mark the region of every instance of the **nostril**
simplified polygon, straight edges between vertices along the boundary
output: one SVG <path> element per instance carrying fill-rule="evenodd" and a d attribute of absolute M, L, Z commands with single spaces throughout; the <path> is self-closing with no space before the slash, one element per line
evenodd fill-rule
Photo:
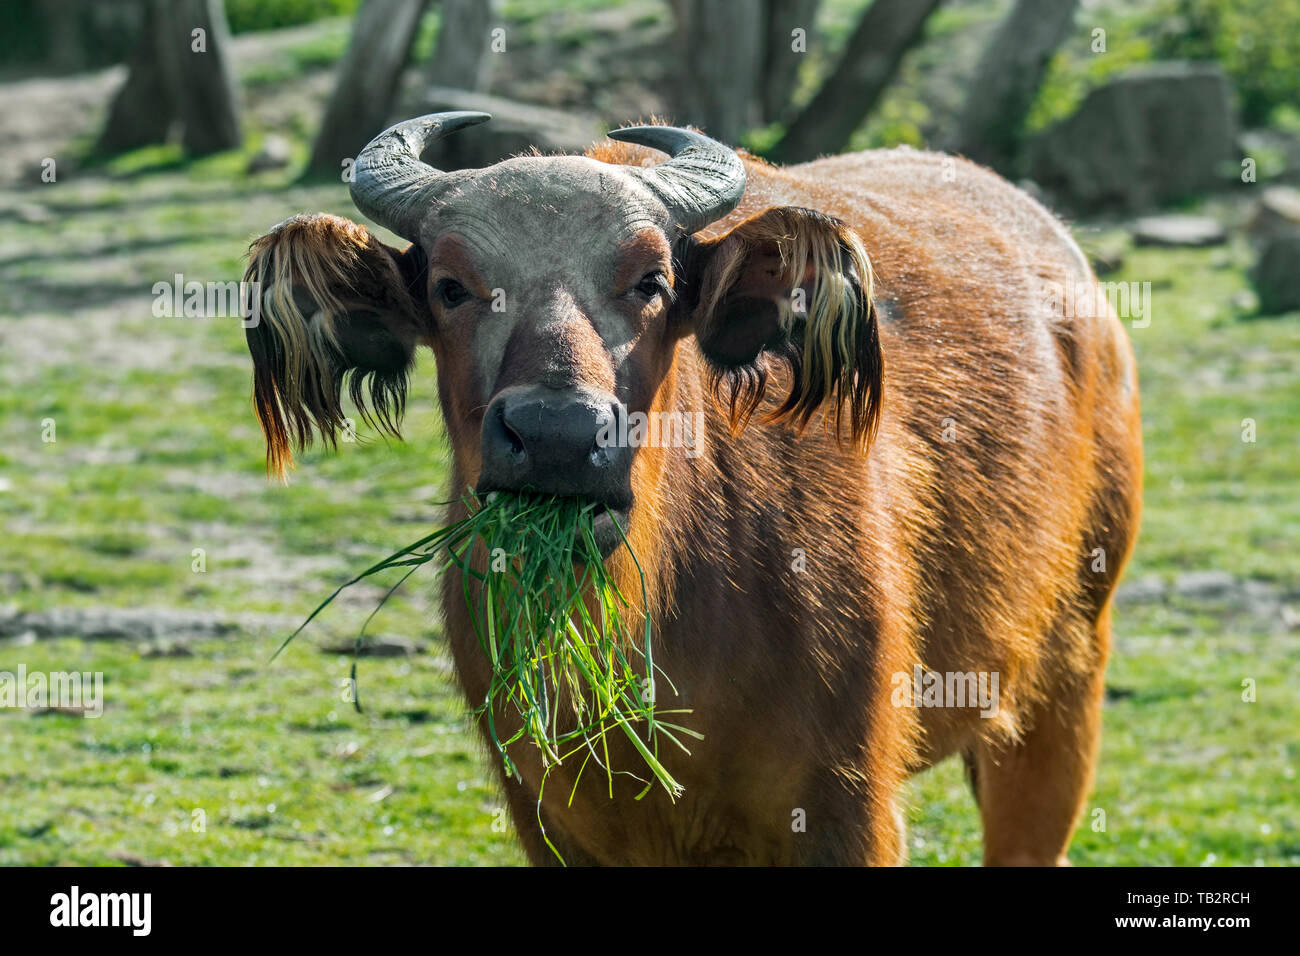
<path fill-rule="evenodd" d="M 526 453 L 524 444 L 518 434 L 507 424 L 502 421 L 503 431 L 509 445 L 511 456 L 517 459 L 522 459 Z"/>
<path fill-rule="evenodd" d="M 504 408 L 499 408 L 496 417 L 500 427 L 500 433 L 505 438 L 510 456 L 516 461 L 522 461 L 526 456 L 526 448 L 522 438 L 519 434 L 506 420 Z"/>
<path fill-rule="evenodd" d="M 612 409 L 601 409 L 596 412 L 597 433 L 594 444 L 589 453 L 589 460 L 595 468 L 604 468 L 612 465 L 616 457 L 615 452 L 618 441 L 617 425 L 618 417 L 616 412 Z"/>

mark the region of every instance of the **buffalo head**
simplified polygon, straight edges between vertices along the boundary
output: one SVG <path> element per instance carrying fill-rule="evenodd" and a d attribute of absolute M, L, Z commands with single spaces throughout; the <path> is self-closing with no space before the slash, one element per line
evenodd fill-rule
<path fill-rule="evenodd" d="M 854 439 L 863 440 L 874 427 L 880 385 L 878 345 L 870 302 L 870 270 L 859 240 L 838 221 L 801 208 L 773 206 L 707 238 L 699 234 L 735 210 L 746 190 L 745 164 L 734 151 L 694 131 L 665 126 L 636 127 L 610 133 L 611 138 L 667 153 L 658 165 L 627 165 L 584 156 L 521 156 L 487 168 L 442 172 L 420 161 L 421 154 L 435 138 L 489 118 L 483 113 L 454 112 L 399 123 L 372 141 L 356 160 L 352 196 L 361 211 L 413 244 L 403 252 L 386 246 L 361 226 L 327 215 L 294 217 L 254 243 L 247 277 L 262 288 L 261 321 L 247 331 L 255 366 L 255 401 L 268 442 L 268 463 L 283 476 L 293 447 L 308 444 L 316 431 L 331 443 L 344 419 L 340 397 L 346 384 L 363 416 L 395 435 L 416 346 L 427 345 L 436 355 L 440 399 L 459 477 L 480 492 L 527 489 L 580 497 L 603 506 L 596 528 L 603 550 L 613 547 L 633 505 L 634 446 L 609 440 L 623 415 L 661 411 L 681 340 L 692 335 L 712 384 L 729 383 L 733 425 L 740 427 L 758 404 L 766 379 L 765 354 L 785 357 L 793 370 L 792 390 L 778 413 L 805 425 L 819 406 L 833 400 L 837 426 L 843 400 Z"/>

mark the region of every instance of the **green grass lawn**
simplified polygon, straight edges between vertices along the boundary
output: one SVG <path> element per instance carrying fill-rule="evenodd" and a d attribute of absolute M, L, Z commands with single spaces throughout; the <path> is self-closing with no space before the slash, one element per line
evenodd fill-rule
<path fill-rule="evenodd" d="M 289 490 L 267 483 L 250 397 L 250 368 L 238 320 L 154 317 L 152 284 L 178 273 L 197 281 L 237 279 L 246 242 L 283 217 L 309 209 L 355 216 L 343 185 L 292 187 L 278 173 L 248 180 L 236 155 L 140 174 L 167 157 L 154 151 L 33 194 L 53 214 L 47 222 L 6 219 L 0 234 L 0 598 L 28 610 L 75 606 L 157 607 L 302 617 L 342 579 L 434 526 L 447 467 L 428 356 L 423 357 L 410 395 L 406 445 L 370 440 L 304 456 Z M 439 643 L 427 580 L 400 593 L 371 627 L 377 633 L 420 638 L 426 653 L 361 660 L 362 714 L 343 699 L 351 659 L 317 647 L 351 637 L 383 590 L 361 586 L 273 664 L 269 659 L 284 630 L 264 628 L 189 645 L 192 656 L 169 656 L 146 643 L 49 638 L 30 643 L 0 640 L 0 669 L 103 671 L 107 702 L 101 720 L 0 709 L 0 863 L 519 863 L 523 859 L 501 817 L 502 802 Z M 1172 599 L 1119 608 L 1099 780 L 1071 854 L 1080 865 L 1300 863 L 1295 801 L 1300 672 L 1294 632 L 1235 609 Z M 1300 598 L 1300 503 L 1293 491 L 1300 447 L 1300 315 L 1263 321 L 1243 312 L 1245 247 L 1212 250 L 1136 250 L 1111 281 L 1152 282 L 1152 322 L 1131 332 L 1141 366 L 1147 463 L 1144 527 L 1130 579 L 1218 569 L 1261 582 L 1284 600 Z M 914 864 L 978 863 L 979 822 L 958 767 L 949 763 L 915 781 L 909 796 L 911 859 Z M 1242 442 L 1244 419 L 1255 422 L 1256 442 Z M 1241 700 L 1246 679 L 1255 682 L 1256 702 Z"/>

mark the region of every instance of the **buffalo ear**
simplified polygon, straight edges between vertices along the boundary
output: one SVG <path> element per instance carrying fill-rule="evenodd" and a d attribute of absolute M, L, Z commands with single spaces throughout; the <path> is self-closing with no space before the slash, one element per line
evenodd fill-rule
<path fill-rule="evenodd" d="M 421 274 L 425 260 L 417 246 L 402 254 L 379 242 L 367 229 L 340 217 L 322 214 L 291 217 L 251 244 L 246 274 L 246 337 L 254 365 L 254 404 L 266 439 L 268 472 L 283 479 L 292 464 L 293 449 L 304 450 L 317 434 L 333 448 L 346 421 L 341 402 L 345 385 L 362 418 L 380 431 L 399 438 L 408 377 L 421 327 L 419 308 L 424 291 Z"/>
<path fill-rule="evenodd" d="M 744 221 L 720 237 L 694 243 L 686 252 L 684 266 L 690 294 L 684 300 L 698 345 L 711 369 L 715 393 L 729 411 L 733 433 L 742 431 L 762 401 L 769 382 L 771 359 L 786 364 L 792 376 L 789 394 L 764 420 L 789 422 L 802 432 L 819 409 L 825 408 L 838 440 L 845 424 L 852 444 L 863 448 L 874 435 L 878 423 L 883 374 L 876 313 L 872 299 L 872 268 L 860 238 L 841 221 L 808 209 L 775 206 Z"/>

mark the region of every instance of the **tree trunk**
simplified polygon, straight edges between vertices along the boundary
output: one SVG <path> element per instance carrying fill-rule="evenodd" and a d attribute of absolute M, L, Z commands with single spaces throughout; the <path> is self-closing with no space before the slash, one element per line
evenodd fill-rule
<path fill-rule="evenodd" d="M 813 99 L 790 125 L 784 136 L 771 151 L 770 158 L 780 163 L 794 163 L 812 159 L 819 155 L 838 152 L 846 145 L 892 79 L 905 53 L 921 39 L 925 22 L 943 0 L 874 0 L 858 23 L 839 62 Z"/>
<path fill-rule="evenodd" d="M 104 152 L 118 152 L 165 141 L 173 124 L 181 124 L 183 145 L 188 154 L 201 155 L 240 146 L 241 140 L 237 82 L 228 53 L 229 39 L 222 0 L 147 0 L 144 7 L 141 37 L 130 58 L 128 79 L 115 97 L 97 147 Z"/>
<path fill-rule="evenodd" d="M 1078 0 L 1018 0 L 981 58 L 958 129 L 956 150 L 1007 175 L 1014 175 L 1019 155 L 1024 121 L 1031 108 L 1053 53 L 1070 32 Z"/>
<path fill-rule="evenodd" d="M 814 35 L 814 23 L 821 0 L 766 0 L 765 11 L 763 72 L 760 78 L 760 103 L 763 122 L 770 122 L 781 118 L 790 105 L 790 99 L 797 85 L 799 71 L 806 54 L 807 44 Z M 794 34 L 795 30 L 803 30 L 801 37 Z"/>
<path fill-rule="evenodd" d="M 173 94 L 175 114 L 182 124 L 182 145 L 188 154 L 198 156 L 239 147 L 242 142 L 237 80 L 229 52 L 230 37 L 222 0 L 173 0 L 164 5 L 170 20 L 165 35 L 165 47 L 160 56 L 166 86 Z"/>
<path fill-rule="evenodd" d="M 54 70 L 63 73 L 71 73 L 85 68 L 86 62 L 84 44 L 86 39 L 82 36 L 80 11 L 74 8 L 71 0 L 46 0 L 40 9 L 45 21 L 49 45 L 49 61 Z"/>
<path fill-rule="evenodd" d="M 763 35 L 765 20 L 762 6 L 750 0 L 678 0 L 673 4 L 677 14 L 678 38 L 682 52 L 681 81 L 676 97 L 678 105 L 676 122 L 696 125 L 721 142 L 735 144 L 747 130 L 758 123 L 758 89 L 764 46 Z"/>
<path fill-rule="evenodd" d="M 495 56 L 490 50 L 491 32 L 499 23 L 501 0 L 443 0 L 441 7 L 441 21 L 435 50 L 428 74 L 428 80 L 431 86 L 483 92 L 489 86 Z"/>
<path fill-rule="evenodd" d="M 163 19 L 158 15 L 159 5 L 153 0 L 143 4 L 143 16 L 140 38 L 128 61 L 128 77 L 111 102 L 108 118 L 97 142 L 97 151 L 112 154 L 165 141 L 174 118 L 171 101 L 165 90 L 157 52 L 160 45 L 159 35 Z"/>
<path fill-rule="evenodd" d="M 365 0 L 356 15 L 348 48 L 338 68 L 336 83 L 307 169 L 309 173 L 340 175 L 345 160 L 353 159 L 370 140 L 385 128 L 397 89 L 428 0 Z"/>

